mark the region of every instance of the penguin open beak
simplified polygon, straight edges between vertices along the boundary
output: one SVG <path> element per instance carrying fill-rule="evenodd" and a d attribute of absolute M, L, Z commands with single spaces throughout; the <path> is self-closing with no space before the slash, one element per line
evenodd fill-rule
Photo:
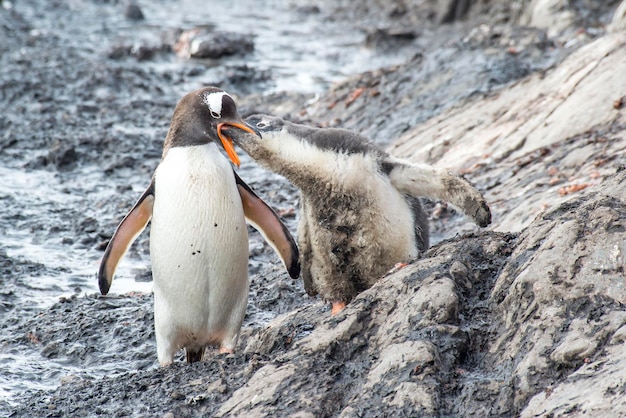
<path fill-rule="evenodd" d="M 240 160 L 235 150 L 233 142 L 231 138 L 226 135 L 222 133 L 222 128 L 229 127 L 237 128 L 258 136 L 261 137 L 261 135 L 259 131 L 253 127 L 242 121 L 243 122 L 225 122 L 218 124 L 217 129 L 218 135 L 227 154 L 233 163 L 238 167 L 240 166 Z"/>

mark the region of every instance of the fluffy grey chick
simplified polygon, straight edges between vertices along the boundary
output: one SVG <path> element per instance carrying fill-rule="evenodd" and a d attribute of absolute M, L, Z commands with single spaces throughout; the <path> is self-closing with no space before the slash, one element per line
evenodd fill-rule
<path fill-rule="evenodd" d="M 429 243 L 427 218 L 419 201 L 419 196 L 445 200 L 460 209 L 483 228 L 491 222 L 490 210 L 480 192 L 467 181 L 442 169 L 422 164 L 416 164 L 393 157 L 357 133 L 343 129 L 317 128 L 293 123 L 269 115 L 253 115 L 246 119 L 247 123 L 258 130 L 262 137 L 233 128 L 223 132 L 260 164 L 286 178 L 301 191 L 300 221 L 298 227 L 298 243 L 300 250 L 301 273 L 307 293 L 312 296 L 319 294 L 332 304 L 332 314 L 339 312 L 360 292 L 370 287 L 399 262 L 407 262 L 428 248 Z"/>

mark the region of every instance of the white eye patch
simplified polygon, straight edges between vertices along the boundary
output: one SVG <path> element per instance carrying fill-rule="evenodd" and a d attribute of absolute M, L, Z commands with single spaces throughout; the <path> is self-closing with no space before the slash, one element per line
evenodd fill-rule
<path fill-rule="evenodd" d="M 222 108 L 222 100 L 224 95 L 229 96 L 228 93 L 222 91 L 218 92 L 205 93 L 203 98 L 203 102 L 208 106 L 210 113 L 213 118 L 217 119 L 221 118 Z"/>

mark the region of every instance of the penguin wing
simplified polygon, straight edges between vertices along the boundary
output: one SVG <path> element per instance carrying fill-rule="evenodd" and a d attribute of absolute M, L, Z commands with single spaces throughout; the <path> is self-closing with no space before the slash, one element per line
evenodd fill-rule
<path fill-rule="evenodd" d="M 109 291 L 118 263 L 139 234 L 144 230 L 147 224 L 151 220 L 154 201 L 154 177 L 151 183 L 119 225 L 109 242 L 107 246 L 99 268 L 98 277 L 99 288 L 102 294 L 106 295 Z"/>
<path fill-rule="evenodd" d="M 434 198 L 446 201 L 459 208 L 465 214 L 473 219 L 475 223 L 484 228 L 491 223 L 491 212 L 481 193 L 462 177 L 454 175 L 443 169 L 424 164 L 416 164 L 388 156 L 382 163 L 383 171 L 387 173 L 392 184 L 397 190 L 410 195 Z"/>
<path fill-rule="evenodd" d="M 280 257 L 289 274 L 293 279 L 297 279 L 300 273 L 299 252 L 296 243 L 286 227 L 275 212 L 260 198 L 254 192 L 233 170 L 240 197 L 241 195 L 244 213 L 247 221 L 251 224 L 259 231 Z"/>

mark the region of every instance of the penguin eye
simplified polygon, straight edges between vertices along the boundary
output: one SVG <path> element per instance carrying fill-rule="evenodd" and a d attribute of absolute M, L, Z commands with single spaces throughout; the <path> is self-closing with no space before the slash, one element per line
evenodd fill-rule
<path fill-rule="evenodd" d="M 213 111 L 215 110 L 210 110 L 210 113 L 213 118 L 217 119 L 221 118 L 221 114 L 218 114 L 220 113 Z"/>
<path fill-rule="evenodd" d="M 256 124 L 257 129 L 258 128 L 261 129 L 265 128 L 269 126 L 269 123 L 264 121 L 261 121 Z"/>

